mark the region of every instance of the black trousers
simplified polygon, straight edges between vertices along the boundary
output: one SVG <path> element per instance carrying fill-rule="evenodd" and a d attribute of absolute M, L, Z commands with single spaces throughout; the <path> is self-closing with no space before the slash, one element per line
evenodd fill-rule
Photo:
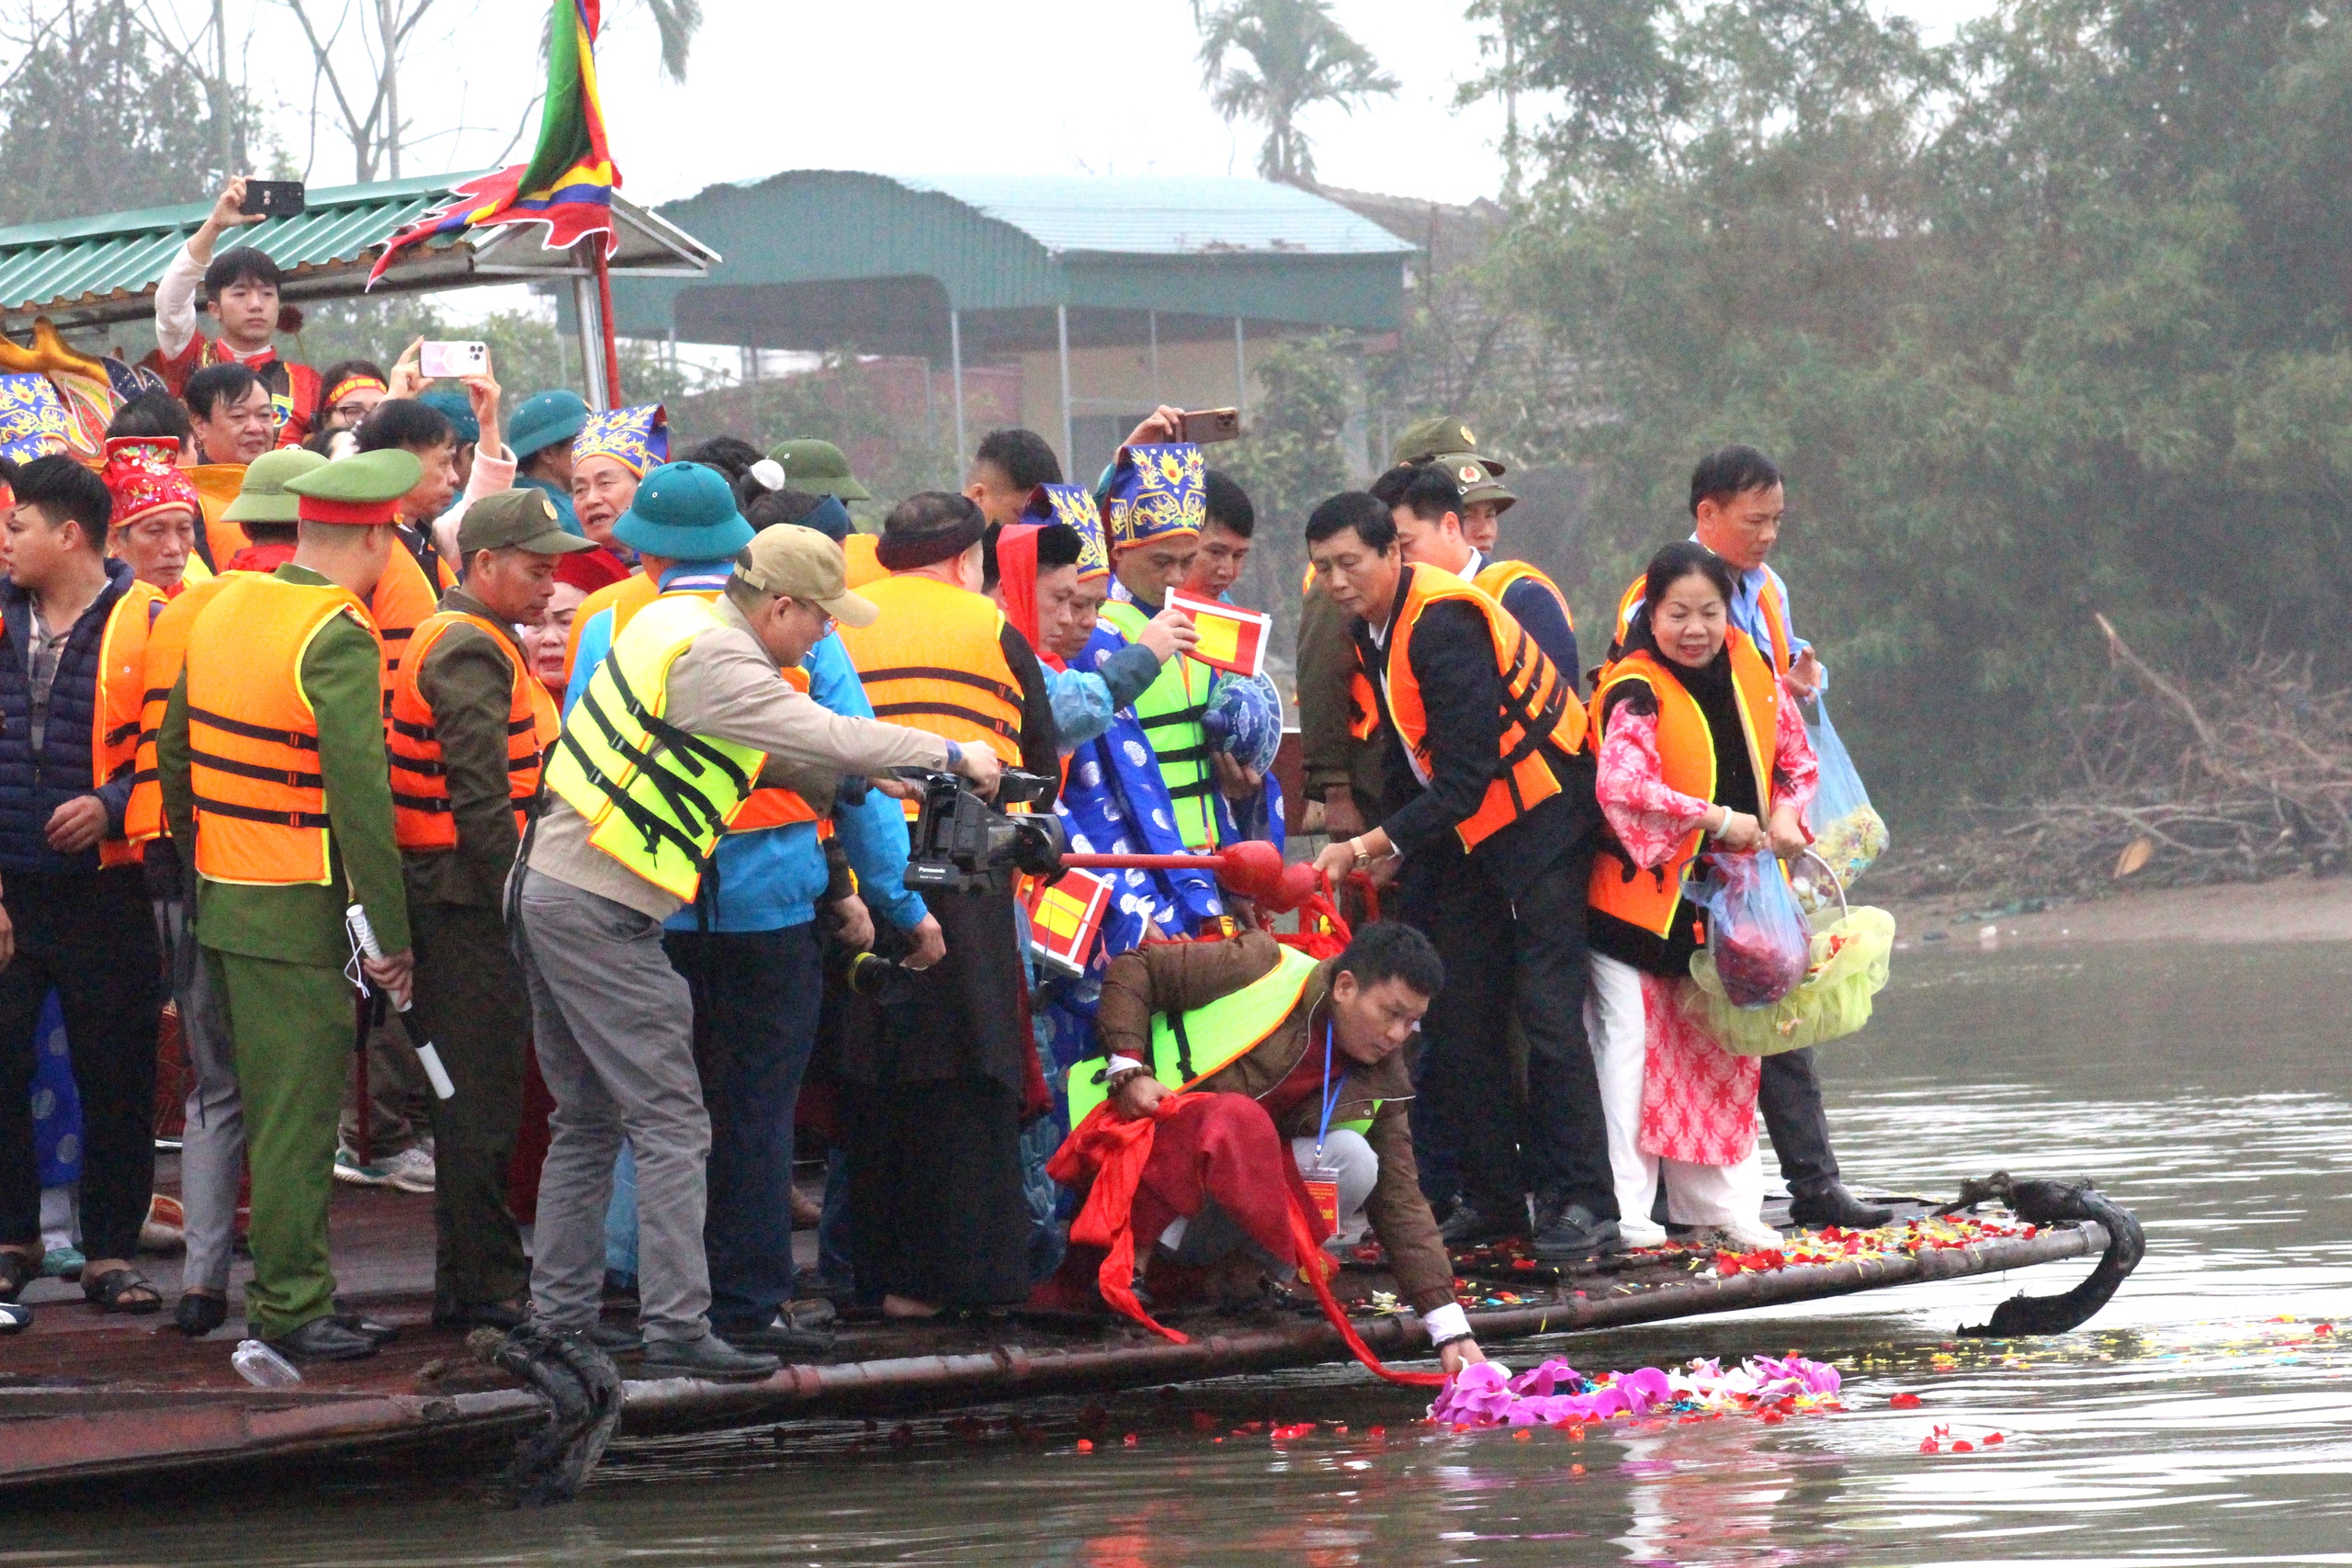
<path fill-rule="evenodd" d="M 435 1143 L 435 1311 L 455 1312 L 522 1297 L 529 1289 L 529 1266 L 505 1195 L 521 1116 L 526 1053 L 532 1049 L 528 997 L 500 909 L 416 899 L 409 907 L 415 965 L 415 1014 L 433 1042 L 458 1092 L 446 1102 L 426 1090 L 425 1103 Z M 398 1050 L 413 1064 L 415 1055 L 404 1037 Z"/>
<path fill-rule="evenodd" d="M 1820 1194 L 1839 1181 L 1839 1168 L 1830 1145 L 1826 1116 L 1812 1049 L 1806 1048 L 1767 1056 L 1762 1064 L 1758 1099 L 1774 1151 L 1791 1195 L 1799 1198 Z"/>
<path fill-rule="evenodd" d="M 12 872 L 5 880 L 5 908 L 15 931 L 16 956 L 0 976 L 0 1245 L 40 1248 L 40 1194 L 29 1101 L 40 1012 L 49 990 L 60 994 L 84 1127 L 80 1204 L 85 1252 L 92 1258 L 134 1258 L 153 1190 L 154 1083 L 163 985 L 158 941 L 141 870 L 130 866 L 73 876 Z"/>
<path fill-rule="evenodd" d="M 1425 1019 L 1410 1120 L 1426 1192 L 1454 1172 L 1462 1197 L 1483 1214 L 1516 1214 L 1530 1192 L 1540 1201 L 1580 1203 L 1600 1219 L 1618 1218 L 1596 1068 L 1583 1021 L 1589 975 L 1585 921 L 1591 851 L 1580 846 L 1565 852 L 1513 900 L 1474 857 L 1442 852 L 1407 863 L 1403 914 L 1431 939 L 1445 966 L 1445 985 Z M 1514 1079 L 1510 1034 L 1515 1021 L 1527 1043 L 1527 1085 L 1523 1106 Z M 1452 1190 L 1430 1193 L 1434 1201 L 1453 1196 Z"/>
<path fill-rule="evenodd" d="M 858 1299 L 871 1304 L 890 1292 L 950 1306 L 980 1307 L 1019 1304 L 1032 1291 L 1027 1255 L 1031 1226 L 1020 1166 L 1020 1098 L 992 1077 L 842 1085 L 839 1102 L 848 1159 L 852 1257 Z"/>

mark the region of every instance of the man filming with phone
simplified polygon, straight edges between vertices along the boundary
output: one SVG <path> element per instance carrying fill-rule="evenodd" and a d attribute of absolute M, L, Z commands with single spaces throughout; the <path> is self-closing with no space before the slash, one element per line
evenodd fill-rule
<path fill-rule="evenodd" d="M 212 365 L 240 364 L 255 372 L 267 390 L 276 415 L 277 446 L 298 446 L 306 437 L 322 389 L 314 368 L 279 356 L 275 343 L 280 314 L 281 275 L 276 262 L 257 248 L 241 244 L 215 254 L 223 234 L 266 221 L 273 215 L 257 197 L 248 203 L 249 185 L 282 197 L 288 182 L 258 182 L 240 175 L 229 179 L 206 219 L 166 267 L 156 287 L 155 303 L 158 351 L 152 362 L 175 397 L 182 394 L 193 374 Z M 196 309 L 199 284 L 206 311 L 220 330 L 218 339 L 203 335 Z M 300 213 L 300 188 L 296 185 L 286 206 Z"/>

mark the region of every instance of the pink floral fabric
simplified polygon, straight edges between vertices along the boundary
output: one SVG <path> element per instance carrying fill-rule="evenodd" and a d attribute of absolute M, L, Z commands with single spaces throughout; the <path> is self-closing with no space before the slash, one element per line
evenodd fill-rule
<path fill-rule="evenodd" d="M 1645 1026 L 1645 1053 L 1639 1146 L 1645 1154 L 1696 1164 L 1728 1167 L 1747 1158 L 1755 1147 L 1757 1101 L 1761 1059 L 1732 1055 L 1706 1034 L 1681 1009 L 1679 994 L 1692 982 L 1645 974 L 1642 976 Z"/>
<path fill-rule="evenodd" d="M 1713 810 L 1712 803 L 1674 790 L 1664 782 L 1657 747 L 1657 716 L 1639 713 L 1621 705 L 1611 716 L 1598 760 L 1597 795 L 1609 825 L 1635 863 L 1645 869 L 1662 864 L 1679 842 Z M 1818 762 L 1792 699 L 1780 704 L 1773 770 L 1780 796 L 1802 810 L 1811 800 L 1818 784 Z"/>

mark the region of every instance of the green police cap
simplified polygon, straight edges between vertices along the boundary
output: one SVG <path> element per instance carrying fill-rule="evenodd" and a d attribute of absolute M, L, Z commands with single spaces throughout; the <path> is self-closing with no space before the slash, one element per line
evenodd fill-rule
<path fill-rule="evenodd" d="M 1396 466 L 1426 462 L 1443 454 L 1477 451 L 1476 436 L 1460 420 L 1442 416 L 1419 421 L 1406 429 L 1396 441 L 1391 460 Z M 1495 477 L 1505 471 L 1500 463 L 1487 459 Z"/>
<path fill-rule="evenodd" d="M 293 524 L 299 521 L 297 496 L 285 488 L 288 480 L 325 466 L 328 460 L 322 455 L 298 447 L 275 448 L 255 458 L 246 468 L 240 491 L 222 513 L 223 520 L 239 523 Z"/>
<path fill-rule="evenodd" d="M 300 497 L 298 521 L 362 526 L 392 524 L 398 501 L 419 483 L 423 467 L 417 456 L 402 448 L 393 447 L 340 458 L 284 481 L 284 488 Z"/>
<path fill-rule="evenodd" d="M 820 439 L 804 438 L 783 441 L 769 449 L 768 456 L 784 468 L 788 487 L 815 494 L 830 494 L 843 502 L 872 500 L 871 494 L 854 476 L 846 457 L 836 445 Z"/>
<path fill-rule="evenodd" d="M 545 491 L 533 488 L 517 488 L 486 496 L 469 504 L 459 521 L 457 542 L 460 557 L 469 558 L 479 550 L 512 547 L 540 555 L 561 555 L 595 548 L 594 542 L 571 534 L 561 527 L 554 503 Z"/>
<path fill-rule="evenodd" d="M 1432 459 L 1433 464 L 1447 472 L 1460 489 L 1464 503 L 1495 502 L 1498 513 L 1509 508 L 1518 498 L 1495 477 L 1502 471 L 1502 464 L 1467 452 L 1455 452 L 1438 456 Z"/>

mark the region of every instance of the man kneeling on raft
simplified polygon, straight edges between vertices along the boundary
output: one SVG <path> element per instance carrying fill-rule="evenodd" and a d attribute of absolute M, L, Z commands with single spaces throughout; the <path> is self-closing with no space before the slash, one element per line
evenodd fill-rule
<path fill-rule="evenodd" d="M 1182 1085 L 1182 1100 L 1159 1119 L 1130 1212 L 1134 1236 L 1153 1262 L 1294 1276 L 1298 1264 L 1288 1212 L 1295 1181 L 1327 1201 L 1336 1187 L 1337 1247 L 1353 1244 L 1368 1226 L 1385 1250 L 1401 1295 L 1419 1315 L 1449 1373 L 1484 1359 L 1452 1289 L 1453 1269 L 1417 1175 L 1406 1108 L 1414 1091 L 1403 1050 L 1443 982 L 1443 967 L 1426 937 L 1401 923 L 1366 924 L 1340 955 L 1319 961 L 1253 931 L 1223 942 L 1150 944 L 1114 959 L 1103 980 L 1097 1023 L 1105 1055 L 1099 1082 L 1091 1063 L 1072 1070 L 1072 1118 L 1081 1118 L 1106 1093 L 1124 1119 L 1148 1118 Z"/>

